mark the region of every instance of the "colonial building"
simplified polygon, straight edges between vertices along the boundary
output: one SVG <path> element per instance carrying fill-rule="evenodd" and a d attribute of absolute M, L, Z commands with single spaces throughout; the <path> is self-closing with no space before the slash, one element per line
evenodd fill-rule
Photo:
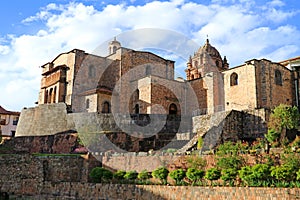
<path fill-rule="evenodd" d="M 186 71 L 186 80 L 180 79 L 174 79 L 174 61 L 167 60 L 150 52 L 138 51 L 122 47 L 120 42 L 115 39 L 109 43 L 108 56 L 103 57 L 87 53 L 77 49 L 59 55 L 52 61 L 42 66 L 43 70 L 40 93 L 38 103 L 43 104 L 65 102 L 69 107 L 69 111 L 76 112 L 87 112 L 110 113 L 113 109 L 114 113 L 157 114 L 199 115 L 231 110 L 244 110 L 264 108 L 270 109 L 281 103 L 293 105 L 299 105 L 299 94 L 298 70 L 300 57 L 276 63 L 265 59 L 256 59 L 250 60 L 239 66 L 229 68 L 226 55 L 223 59 L 217 49 L 210 44 L 209 40 L 188 59 Z"/>
<path fill-rule="evenodd" d="M 15 136 L 16 129 L 18 122 L 20 114 L 20 112 L 17 112 L 9 111 L 0 106 L 0 131 L 2 136 L 6 136 L 13 137 Z"/>

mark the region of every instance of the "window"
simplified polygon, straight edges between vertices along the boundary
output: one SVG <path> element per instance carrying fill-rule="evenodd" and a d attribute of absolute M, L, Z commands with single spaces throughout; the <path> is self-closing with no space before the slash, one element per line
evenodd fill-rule
<path fill-rule="evenodd" d="M 90 100 L 88 98 L 86 101 L 86 109 L 89 109 L 90 105 Z"/>
<path fill-rule="evenodd" d="M 15 135 L 16 131 L 11 131 L 11 137 L 15 137 Z"/>
<path fill-rule="evenodd" d="M 148 65 L 146 67 L 146 75 L 150 75 L 151 73 L 151 67 L 152 66 Z"/>
<path fill-rule="evenodd" d="M 171 105 L 170 103 L 169 110 L 169 114 L 172 115 L 176 115 L 177 113 L 177 107 L 173 102 Z"/>
<path fill-rule="evenodd" d="M 135 114 L 139 114 L 139 105 L 137 103 L 134 108 L 134 112 Z"/>
<path fill-rule="evenodd" d="M 236 73 L 232 73 L 230 77 L 230 86 L 233 86 L 238 85 L 238 75 Z"/>
<path fill-rule="evenodd" d="M 279 70 L 275 70 L 275 84 L 278 85 L 282 85 L 282 75 L 280 71 Z"/>
<path fill-rule="evenodd" d="M 136 91 L 136 96 L 135 94 L 136 100 L 139 100 L 140 96 L 140 93 L 138 88 Z"/>
<path fill-rule="evenodd" d="M 89 66 L 88 76 L 91 78 L 95 77 L 95 67 L 92 65 Z"/>
<path fill-rule="evenodd" d="M 52 103 L 53 89 L 52 87 L 49 92 L 48 99 L 48 103 Z"/>
<path fill-rule="evenodd" d="M 102 106 L 102 113 L 110 113 L 110 106 L 109 102 L 105 101 Z"/>
<path fill-rule="evenodd" d="M 18 123 L 19 117 L 14 117 L 13 120 L 13 125 L 17 125 Z"/>

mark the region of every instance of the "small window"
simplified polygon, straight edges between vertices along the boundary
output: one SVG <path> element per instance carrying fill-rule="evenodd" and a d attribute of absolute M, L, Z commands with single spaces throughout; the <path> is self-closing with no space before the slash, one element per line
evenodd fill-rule
<path fill-rule="evenodd" d="M 88 76 L 91 78 L 95 77 L 95 67 L 92 65 L 89 66 Z"/>
<path fill-rule="evenodd" d="M 146 75 L 151 75 L 151 67 L 152 66 L 148 65 L 146 67 Z"/>
<path fill-rule="evenodd" d="M 219 67 L 219 62 L 220 61 L 216 60 L 216 66 Z"/>
<path fill-rule="evenodd" d="M 139 105 L 137 103 L 134 108 L 134 112 L 135 114 L 139 114 Z"/>
<path fill-rule="evenodd" d="M 102 109 L 102 113 L 110 113 L 110 106 L 109 102 L 105 101 L 103 104 Z"/>
<path fill-rule="evenodd" d="M 18 123 L 19 117 L 14 117 L 13 120 L 13 125 L 15 125 L 15 127 Z"/>
<path fill-rule="evenodd" d="M 17 132 L 12 130 L 11 133 L 11 137 L 15 137 L 15 133 Z"/>
<path fill-rule="evenodd" d="M 230 86 L 233 86 L 238 85 L 238 75 L 236 73 L 232 73 L 230 77 Z"/>
<path fill-rule="evenodd" d="M 86 109 L 89 109 L 90 105 L 90 100 L 88 98 L 86 101 Z"/>
<path fill-rule="evenodd" d="M 194 67 L 197 68 L 198 66 L 198 61 L 194 61 Z"/>
<path fill-rule="evenodd" d="M 275 84 L 278 85 L 282 85 L 282 75 L 280 71 L 279 70 L 275 70 Z"/>
<path fill-rule="evenodd" d="M 177 107 L 173 102 L 169 107 L 169 114 L 172 115 L 176 115 L 177 113 Z"/>
<path fill-rule="evenodd" d="M 138 88 L 136 91 L 136 95 L 134 96 L 136 96 L 136 100 L 139 100 L 140 96 L 140 92 Z"/>

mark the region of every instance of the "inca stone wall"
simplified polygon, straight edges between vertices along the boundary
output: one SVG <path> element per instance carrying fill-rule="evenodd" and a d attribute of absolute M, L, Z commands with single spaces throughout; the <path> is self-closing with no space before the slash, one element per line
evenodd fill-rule
<path fill-rule="evenodd" d="M 68 124 L 67 115 L 67 109 L 65 103 L 59 103 L 55 104 L 43 104 L 36 107 L 30 108 L 24 108 L 21 113 L 16 132 L 16 136 L 31 136 L 52 135 L 57 133 L 64 132 L 70 130 L 74 130 L 74 126 L 72 124 Z"/>

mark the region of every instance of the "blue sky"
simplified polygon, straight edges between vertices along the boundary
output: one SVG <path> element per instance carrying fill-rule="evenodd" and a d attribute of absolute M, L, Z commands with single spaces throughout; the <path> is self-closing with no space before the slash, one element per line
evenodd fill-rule
<path fill-rule="evenodd" d="M 0 2 L 0 88 L 1 92 L 0 105 L 10 110 L 20 111 L 24 107 L 32 107 L 37 100 L 40 85 L 41 71 L 40 66 L 52 60 L 60 53 L 69 51 L 75 48 L 83 49 L 88 53 L 93 51 L 98 45 L 124 32 L 144 28 L 157 28 L 175 31 L 195 41 L 199 46 L 203 44 L 208 34 L 211 44 L 219 50 L 222 56 L 226 56 L 231 67 L 242 64 L 247 60 L 255 58 L 265 58 L 275 61 L 279 61 L 294 57 L 300 56 L 300 0 L 219 0 L 187 1 L 181 0 L 159 1 L 140 1 L 136 0 L 124 1 L 112 1 L 84 0 L 78 1 L 54 0 L 11 0 Z M 177 72 L 184 75 L 184 65 L 178 65 Z"/>

